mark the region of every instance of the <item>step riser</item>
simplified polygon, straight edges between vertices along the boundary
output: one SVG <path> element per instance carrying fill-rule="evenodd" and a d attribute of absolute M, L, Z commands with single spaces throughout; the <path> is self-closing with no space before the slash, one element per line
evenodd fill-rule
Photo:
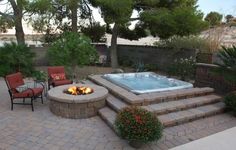
<path fill-rule="evenodd" d="M 103 117 L 103 113 L 102 115 L 100 111 L 99 110 L 98 114 L 101 118 L 112 130 L 116 132 L 115 130 L 114 123 L 111 123 L 104 115 Z"/>
<path fill-rule="evenodd" d="M 224 112 L 225 109 L 219 109 L 219 110 L 211 112 L 204 114 L 189 118 L 185 118 L 177 121 L 171 122 L 162 123 L 164 127 L 169 127 L 178 125 L 182 124 L 196 120 L 208 117 L 219 114 Z"/>
<path fill-rule="evenodd" d="M 185 96 L 181 96 L 172 98 L 160 99 L 162 100 L 158 99 L 154 100 L 150 102 L 149 100 L 148 102 L 146 101 L 141 105 L 132 105 L 135 106 L 145 106 L 155 104 L 167 102 L 174 101 L 179 101 L 177 100 L 192 98 L 200 96 L 204 96 L 214 93 L 212 92 L 206 92 L 208 93 L 201 94 L 197 94 Z M 119 96 L 112 93 L 112 94 L 124 102 L 128 104 L 129 104 L 128 102 L 121 98 Z M 119 111 L 116 107 L 109 103 L 106 103 L 117 111 Z"/>
<path fill-rule="evenodd" d="M 194 108 L 206 105 L 211 104 L 218 102 L 222 101 L 220 100 L 222 99 L 215 99 L 213 100 L 201 103 L 195 104 L 190 104 L 178 107 L 179 108 L 173 108 L 160 111 L 156 111 L 152 112 L 155 113 L 157 115 L 161 115 L 174 112 L 185 110 L 192 108 Z M 123 108 L 119 108 L 117 107 L 113 104 L 107 101 L 106 100 L 106 104 L 115 111 L 118 112 Z"/>
<path fill-rule="evenodd" d="M 189 103 L 185 104 L 170 108 L 160 110 L 156 110 L 156 111 L 152 109 L 153 110 L 148 110 L 151 111 L 157 115 L 161 115 L 174 112 L 179 111 L 185 110 L 187 109 L 199 107 L 205 105 L 216 103 L 220 101 L 221 101 L 222 98 L 220 97 L 218 98 L 209 98 L 208 100 L 204 100 L 204 98 L 202 101 L 194 103 Z M 130 105 L 126 104 L 119 99 L 116 100 L 121 102 L 119 103 L 124 103 L 121 105 L 120 106 L 118 102 L 118 104 L 111 101 L 107 99 L 106 102 L 107 105 L 111 108 L 117 112 L 118 112 L 123 108 L 128 106 Z M 192 100 L 190 99 L 189 99 L 190 101 Z"/>
<path fill-rule="evenodd" d="M 165 102 L 176 101 L 182 99 L 186 99 L 202 96 L 204 96 L 215 93 L 213 92 L 206 92 L 204 93 L 198 93 L 186 95 L 181 96 L 169 97 L 164 98 L 160 99 L 154 99 L 151 101 L 145 101 L 143 104 L 144 106 L 149 105 L 161 103 Z"/>
<path fill-rule="evenodd" d="M 155 111 L 153 112 L 157 115 L 161 115 L 174 112 L 181 111 L 189 109 L 198 107 L 210 104 L 216 103 L 221 101 L 221 99 L 215 99 L 210 101 L 209 101 L 196 104 L 189 104 L 181 106 L 180 106 L 177 108 L 173 108 L 160 111 Z"/>
<path fill-rule="evenodd" d="M 120 110 L 120 109 L 116 107 L 111 103 L 110 104 L 107 100 L 106 103 L 110 108 L 116 112 L 119 112 Z"/>

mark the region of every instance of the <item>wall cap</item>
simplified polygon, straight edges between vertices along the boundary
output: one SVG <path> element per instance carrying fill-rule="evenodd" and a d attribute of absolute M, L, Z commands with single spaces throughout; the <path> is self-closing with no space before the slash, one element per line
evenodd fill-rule
<path fill-rule="evenodd" d="M 218 65 L 214 64 L 200 63 L 195 64 L 198 66 L 209 67 L 214 67 L 212 68 L 220 67 Z"/>

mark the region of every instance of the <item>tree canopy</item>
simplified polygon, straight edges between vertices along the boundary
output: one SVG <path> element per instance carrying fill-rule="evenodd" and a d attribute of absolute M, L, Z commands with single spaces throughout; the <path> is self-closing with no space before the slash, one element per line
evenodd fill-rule
<path fill-rule="evenodd" d="M 32 17 L 31 22 L 33 27 L 36 31 L 41 32 L 45 31 L 53 26 L 56 30 L 64 30 L 77 32 L 77 26 L 78 11 L 77 11 L 80 7 L 81 2 L 84 2 L 81 0 L 73 0 L 69 1 L 63 0 L 35 0 L 30 3 L 31 12 L 35 15 Z"/>
<path fill-rule="evenodd" d="M 233 20 L 234 16 L 230 14 L 229 14 L 225 16 L 226 21 L 228 24 L 231 20 L 232 18 Z"/>
<path fill-rule="evenodd" d="M 217 13 L 219 12 L 211 12 L 207 14 L 205 18 L 205 21 L 209 22 L 210 25 L 213 26 L 219 25 L 221 23 L 223 16 L 224 15 Z"/>
<path fill-rule="evenodd" d="M 153 0 L 98 0 L 90 0 L 91 4 L 95 7 L 100 8 L 102 16 L 107 24 L 114 24 L 112 31 L 111 51 L 111 55 L 112 65 L 114 68 L 118 66 L 117 57 L 117 42 L 116 40 L 118 36 L 125 37 L 131 39 L 137 39 L 141 37 L 145 36 L 145 30 L 150 30 L 151 34 L 155 36 L 159 36 L 161 38 L 167 38 L 176 35 L 184 36 L 198 33 L 207 26 L 206 22 L 202 21 L 203 15 L 200 11 L 197 10 L 197 0 L 178 0 L 174 1 L 164 0 L 161 1 Z M 129 22 L 137 20 L 138 22 L 134 30 L 130 30 L 127 26 L 131 23 Z M 135 10 L 138 14 L 136 18 L 131 18 L 131 15 Z"/>

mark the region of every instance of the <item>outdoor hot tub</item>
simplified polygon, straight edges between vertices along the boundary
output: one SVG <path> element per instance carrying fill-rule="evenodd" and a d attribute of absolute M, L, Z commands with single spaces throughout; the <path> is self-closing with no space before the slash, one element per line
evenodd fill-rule
<path fill-rule="evenodd" d="M 154 92 L 158 92 L 175 90 L 180 89 L 192 88 L 194 86 L 190 83 L 179 80 L 171 78 L 167 78 L 166 76 L 159 75 L 155 73 L 151 72 L 142 72 L 140 73 L 131 73 L 111 74 L 106 74 L 102 76 L 102 77 L 111 82 L 132 92 L 136 94 L 140 94 Z"/>

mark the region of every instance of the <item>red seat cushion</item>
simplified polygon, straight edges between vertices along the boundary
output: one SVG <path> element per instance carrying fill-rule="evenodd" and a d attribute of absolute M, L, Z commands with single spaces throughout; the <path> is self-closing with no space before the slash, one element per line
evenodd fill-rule
<path fill-rule="evenodd" d="M 38 96 L 42 94 L 43 90 L 43 88 L 32 88 L 32 90 L 28 89 L 20 93 L 14 93 L 13 97 L 16 98 L 17 98 L 32 97 L 33 95 L 32 91 L 33 89 L 34 95 L 34 96 Z"/>
<path fill-rule="evenodd" d="M 70 80 L 64 79 L 66 80 L 59 80 L 53 81 L 52 85 L 53 83 L 53 86 L 58 86 L 68 84 L 72 84 L 72 81 Z"/>

